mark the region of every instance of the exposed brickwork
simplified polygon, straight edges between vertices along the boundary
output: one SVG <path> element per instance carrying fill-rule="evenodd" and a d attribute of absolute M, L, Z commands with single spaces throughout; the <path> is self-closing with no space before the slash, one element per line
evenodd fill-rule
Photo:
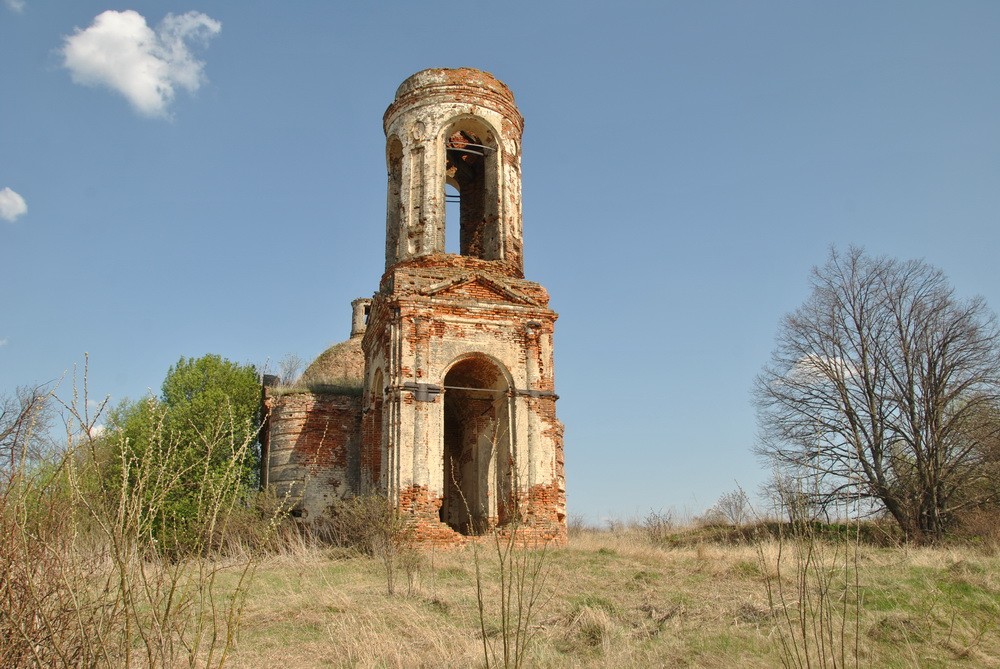
<path fill-rule="evenodd" d="M 562 424 L 557 420 L 552 341 L 556 316 L 544 287 L 523 278 L 520 157 L 523 122 L 508 88 L 486 72 L 468 69 L 417 72 L 400 86 L 383 120 L 387 138 L 388 196 L 385 273 L 372 300 L 356 300 L 351 340 L 328 350 L 310 369 L 309 378 L 349 377 L 363 386 L 362 394 L 270 396 L 269 457 L 273 484 L 277 473 L 285 487 L 301 486 L 302 506 L 312 512 L 332 495 L 375 492 L 388 495 L 411 520 L 417 541 L 440 546 L 461 544 L 495 530 L 506 533 L 516 526 L 520 540 L 566 542 L 566 506 Z M 444 184 L 452 185 L 460 194 L 460 254 L 444 253 Z"/>
<path fill-rule="evenodd" d="M 360 459 L 360 479 L 358 487 L 361 493 L 378 492 L 384 488 L 384 482 L 381 475 L 383 462 L 381 457 L 383 410 L 384 401 L 380 393 L 374 393 L 369 405 L 369 410 L 363 414 L 362 423 L 362 435 Z"/>
<path fill-rule="evenodd" d="M 268 422 L 266 427 L 268 456 L 267 481 L 281 497 L 288 495 L 295 514 L 311 519 L 320 514 L 336 499 L 356 491 L 361 433 L 361 397 L 303 392 L 277 395 L 266 388 L 264 406 Z"/>
<path fill-rule="evenodd" d="M 538 486 L 528 491 L 521 503 L 527 509 L 519 515 L 518 522 L 498 526 L 495 521 L 488 526 L 489 532 L 474 536 L 464 535 L 440 521 L 439 516 L 442 500 L 422 486 L 413 486 L 400 491 L 398 508 L 412 518 L 412 539 L 419 544 L 444 548 L 463 545 L 471 541 L 490 539 L 493 531 L 505 538 L 510 531 L 516 531 L 519 542 L 529 545 L 543 543 L 566 544 L 566 526 L 564 518 L 553 515 L 552 507 L 559 494 L 543 486 Z"/>
<path fill-rule="evenodd" d="M 439 514 L 442 502 L 440 497 L 429 492 L 426 486 L 411 486 L 401 490 L 398 497 L 400 510 L 412 516 L 413 520 L 413 539 L 418 543 L 426 545 L 432 544 L 441 547 L 464 543 L 465 537 L 440 521 Z"/>

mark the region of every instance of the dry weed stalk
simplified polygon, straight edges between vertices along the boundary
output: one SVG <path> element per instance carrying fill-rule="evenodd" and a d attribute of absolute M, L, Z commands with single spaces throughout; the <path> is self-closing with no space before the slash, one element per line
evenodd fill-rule
<path fill-rule="evenodd" d="M 772 566 L 761 541 L 757 545 L 758 557 L 770 607 L 777 615 L 782 665 L 787 668 L 805 669 L 843 669 L 861 666 L 861 588 L 859 570 L 859 537 L 856 524 L 856 535 L 847 540 L 825 541 L 817 536 L 814 522 L 792 523 L 792 534 L 790 538 L 780 531 L 777 540 L 777 553 Z M 785 557 L 789 554 L 793 564 L 791 576 L 794 586 L 789 590 L 783 566 Z"/>
<path fill-rule="evenodd" d="M 480 541 L 473 542 L 478 620 L 481 634 L 483 658 L 487 667 L 519 668 L 526 665 L 529 645 L 532 638 L 532 621 L 543 603 L 542 598 L 550 569 L 547 558 L 550 539 L 534 532 L 526 523 L 519 503 L 520 477 L 515 463 L 511 470 L 513 496 L 507 524 L 500 526 L 490 523 L 487 541 L 497 561 L 497 584 L 499 588 L 499 599 L 494 606 L 489 603 L 485 585 L 486 576 L 483 568 Z M 454 466 L 451 475 L 465 508 L 467 517 L 473 518 L 468 502 L 456 480 Z M 501 435 L 500 428 L 496 425 L 491 440 L 491 459 L 496 452 Z M 498 639 L 491 634 L 494 616 L 498 626 Z M 489 518 L 488 511 L 484 508 L 479 516 Z"/>
<path fill-rule="evenodd" d="M 104 402 L 90 415 L 85 372 L 82 397 L 74 380 L 71 400 L 49 397 L 62 406 L 67 436 L 66 448 L 45 463 L 29 463 L 23 459 L 7 475 L 0 490 L 0 602 L 0 665 L 7 667 L 36 666 L 84 666 L 123 667 L 223 666 L 235 642 L 245 601 L 260 553 L 232 543 L 230 523 L 243 510 L 240 463 L 252 441 L 236 444 L 205 438 L 205 463 L 221 447 L 231 463 L 219 474 L 203 477 L 191 518 L 177 518 L 167 511 L 188 467 L 203 467 L 202 461 L 180 466 L 177 456 L 178 445 L 165 437 L 160 423 L 148 447 L 138 454 L 112 436 L 100 436 L 96 427 L 104 409 Z M 274 531 L 277 513 L 262 523 Z"/>
<path fill-rule="evenodd" d="M 486 612 L 489 607 L 484 585 L 485 577 L 482 568 L 479 543 L 473 544 L 478 614 L 483 646 L 483 655 L 487 667 L 519 668 L 526 665 L 528 648 L 532 637 L 532 622 L 540 607 L 550 569 L 547 563 L 548 540 L 527 537 L 524 525 L 517 519 L 504 528 L 494 528 L 490 534 L 489 543 L 497 560 L 499 600 L 495 605 L 495 614 L 499 627 L 499 639 L 495 640 L 488 632 L 487 623 L 491 616 Z"/>

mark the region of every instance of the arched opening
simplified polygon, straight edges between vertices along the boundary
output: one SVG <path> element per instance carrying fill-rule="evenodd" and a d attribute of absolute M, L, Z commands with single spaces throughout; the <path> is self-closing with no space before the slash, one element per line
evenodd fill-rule
<path fill-rule="evenodd" d="M 448 127 L 444 134 L 446 154 L 446 185 L 455 189 L 453 194 L 445 193 L 446 209 L 448 201 L 457 202 L 459 228 L 459 254 L 490 260 L 501 259 L 499 221 L 498 165 L 497 144 L 491 132 L 478 119 L 464 118 L 456 121 Z"/>
<path fill-rule="evenodd" d="M 386 251 L 387 259 L 393 259 L 397 257 L 400 232 L 403 216 L 402 185 L 402 172 L 403 148 L 399 139 L 395 137 L 390 137 L 387 143 L 387 165 L 388 175 L 387 198 Z"/>
<path fill-rule="evenodd" d="M 446 237 L 445 242 L 445 252 L 450 254 L 461 255 L 461 245 L 459 236 L 460 226 L 460 213 L 461 197 L 458 190 L 451 183 L 446 183 L 445 188 L 445 233 Z"/>
<path fill-rule="evenodd" d="M 382 472 L 384 466 L 383 449 L 383 419 L 384 389 L 383 376 L 381 370 L 377 369 L 374 374 L 369 388 L 365 409 L 362 440 L 361 471 L 361 486 L 362 492 L 382 492 L 384 487 Z"/>
<path fill-rule="evenodd" d="M 514 513 L 514 481 L 511 439 L 510 388 L 505 375 L 498 365 L 484 356 L 476 356 L 457 361 L 444 378 L 444 497 L 441 509 L 441 521 L 463 534 L 479 534 L 510 521 Z"/>

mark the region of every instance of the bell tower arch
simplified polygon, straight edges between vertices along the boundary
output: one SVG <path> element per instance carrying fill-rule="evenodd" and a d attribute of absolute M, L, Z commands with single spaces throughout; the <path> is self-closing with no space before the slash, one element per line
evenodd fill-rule
<path fill-rule="evenodd" d="M 419 72 L 402 83 L 384 117 L 388 179 L 386 235 L 386 269 L 409 259 L 445 252 L 445 184 L 454 187 L 460 200 L 460 255 L 498 263 L 495 270 L 515 277 L 523 277 L 520 154 L 523 121 L 508 87 L 487 73 L 470 69 L 435 69 Z"/>

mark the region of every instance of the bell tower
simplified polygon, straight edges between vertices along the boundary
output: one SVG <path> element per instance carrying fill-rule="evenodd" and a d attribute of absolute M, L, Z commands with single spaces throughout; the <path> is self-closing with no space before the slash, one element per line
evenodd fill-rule
<path fill-rule="evenodd" d="M 487 73 L 468 69 L 422 71 L 410 77 L 398 88 L 395 99 L 384 115 L 389 183 L 387 200 L 386 269 L 409 259 L 445 252 L 445 184 L 451 185 L 458 193 L 460 225 L 460 255 L 495 262 L 494 270 L 515 277 L 523 277 L 521 206 L 520 148 L 523 120 L 507 87 Z"/>
<path fill-rule="evenodd" d="M 414 515 L 420 540 L 450 542 L 515 523 L 542 538 L 566 540 L 562 425 L 556 417 L 553 365 L 553 332 L 557 314 L 548 307 L 549 297 L 542 285 L 524 280 L 520 156 L 523 121 L 509 89 L 487 72 L 464 69 L 426 69 L 403 81 L 384 116 L 388 172 L 385 271 L 370 306 L 362 346 L 365 361 L 360 466 L 360 491 L 385 493 L 404 511 Z M 445 253 L 445 224 L 459 225 L 459 254 Z M 458 220 L 446 220 L 446 184 L 457 192 Z"/>

